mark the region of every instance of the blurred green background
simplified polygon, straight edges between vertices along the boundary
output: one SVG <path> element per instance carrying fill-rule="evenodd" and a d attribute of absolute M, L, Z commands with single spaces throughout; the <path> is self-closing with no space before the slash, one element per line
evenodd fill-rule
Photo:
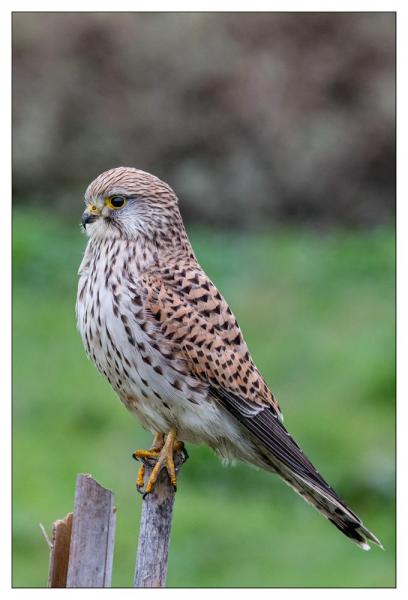
<path fill-rule="evenodd" d="M 134 486 L 137 466 L 130 456 L 134 449 L 149 446 L 151 437 L 128 412 L 85 356 L 75 325 L 76 273 L 86 241 L 79 230 L 82 191 L 93 177 L 106 168 L 127 163 L 153 172 L 169 182 L 179 194 L 182 213 L 199 261 L 229 302 L 240 323 L 256 363 L 280 401 L 286 425 L 324 476 L 383 543 L 385 550 L 360 551 L 277 478 L 244 465 L 225 468 L 207 448 L 189 447 L 190 459 L 181 473 L 174 517 L 168 579 L 168 586 L 392 587 L 395 583 L 395 372 L 394 287 L 395 265 L 394 212 L 394 17 L 390 13 L 238 14 L 189 14 L 15 13 L 13 18 L 14 74 L 13 362 L 13 585 L 17 587 L 45 586 L 49 554 L 38 524 L 46 526 L 72 509 L 76 473 L 87 472 L 115 492 L 118 511 L 113 586 L 131 586 L 136 550 L 141 499 Z"/>

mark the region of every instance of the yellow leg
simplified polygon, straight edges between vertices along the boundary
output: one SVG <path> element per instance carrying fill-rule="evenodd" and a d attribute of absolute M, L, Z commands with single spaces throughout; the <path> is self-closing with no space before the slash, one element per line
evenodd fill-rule
<path fill-rule="evenodd" d="M 176 491 L 177 482 L 176 471 L 174 463 L 174 454 L 178 452 L 183 452 L 184 460 L 188 459 L 188 454 L 184 447 L 184 443 L 176 439 L 177 437 L 176 429 L 172 428 L 167 435 L 165 441 L 163 433 L 156 433 L 153 442 L 152 447 L 148 450 L 138 450 L 133 453 L 134 458 L 143 462 L 138 473 L 136 484 L 138 490 L 142 491 L 146 469 L 144 459 L 153 459 L 155 463 L 144 491 L 144 495 L 148 494 L 152 492 L 160 472 L 164 468 L 166 468 L 171 483 Z"/>
<path fill-rule="evenodd" d="M 158 459 L 160 452 L 163 447 L 164 443 L 164 435 L 161 433 L 155 433 L 152 445 L 149 450 L 138 450 L 133 453 L 133 456 L 136 460 L 145 458 Z M 136 486 L 138 490 L 142 489 L 144 485 L 145 465 L 142 463 L 137 475 Z"/>
<path fill-rule="evenodd" d="M 138 471 L 138 473 L 136 482 L 136 486 L 138 490 L 142 489 L 144 485 L 145 465 L 144 466 L 143 462 Z"/>
<path fill-rule="evenodd" d="M 174 457 L 175 446 L 178 445 L 176 438 L 177 437 L 176 428 L 171 428 L 168 434 L 163 447 L 159 455 L 156 463 L 152 471 L 145 489 L 145 494 L 151 493 L 157 480 L 159 473 L 164 466 L 167 469 L 171 483 L 176 490 L 176 476 L 174 464 Z"/>

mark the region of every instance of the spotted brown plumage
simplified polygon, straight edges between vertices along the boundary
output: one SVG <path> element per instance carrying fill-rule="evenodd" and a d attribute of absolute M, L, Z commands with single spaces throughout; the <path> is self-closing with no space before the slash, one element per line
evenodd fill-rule
<path fill-rule="evenodd" d="M 177 197 L 170 187 L 153 175 L 132 168 L 120 167 L 103 173 L 90 184 L 85 193 L 86 209 L 82 221 L 89 240 L 79 271 L 77 321 L 86 352 L 129 410 L 136 414 L 144 426 L 156 434 L 153 449 L 134 453 L 139 460 L 149 456 L 156 461 L 155 473 L 165 466 L 174 485 L 176 480 L 172 455 L 182 447 L 178 441 L 207 444 L 225 460 L 238 459 L 275 473 L 361 547 L 369 549 L 368 542 L 380 543 L 320 475 L 284 427 L 278 403 L 253 362 L 239 326 L 227 303 L 197 262 L 180 216 Z M 156 479 L 152 475 L 144 489 L 150 492 Z M 144 470 L 139 472 L 138 485 L 144 485 Z"/>

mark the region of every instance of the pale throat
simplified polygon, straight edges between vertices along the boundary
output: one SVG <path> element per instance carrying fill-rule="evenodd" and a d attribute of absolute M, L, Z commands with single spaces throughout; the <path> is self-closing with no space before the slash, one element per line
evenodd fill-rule
<path fill-rule="evenodd" d="M 141 273 L 153 268 L 163 268 L 172 263 L 195 259 L 192 249 L 183 226 L 183 228 L 172 234 L 164 233 L 159 231 L 142 233 L 138 232 L 132 239 L 116 236 L 92 236 L 89 241 L 88 248 L 94 262 L 107 261 L 113 267 L 112 271 L 122 270 Z"/>

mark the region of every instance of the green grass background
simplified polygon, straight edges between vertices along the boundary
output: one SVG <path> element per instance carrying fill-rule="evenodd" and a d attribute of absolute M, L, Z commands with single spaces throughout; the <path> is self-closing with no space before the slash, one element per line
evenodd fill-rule
<path fill-rule="evenodd" d="M 394 434 L 395 415 L 394 348 L 394 235 L 391 227 L 369 231 L 309 231 L 297 228 L 254 233 L 193 230 L 189 232 L 200 262 L 228 300 L 238 318 L 255 361 L 281 403 L 287 427 L 326 478 L 382 541 L 386 550 L 361 551 L 275 477 L 243 465 L 224 468 L 208 448 L 189 447 L 190 458 L 180 476 L 174 516 L 168 575 L 168 586 L 387 586 L 395 585 Z M 47 581 L 48 551 L 38 524 L 49 525 L 72 509 L 76 473 L 87 472 L 115 492 L 118 510 L 113 586 L 131 586 L 137 542 L 141 498 L 135 490 L 136 463 L 130 458 L 133 449 L 149 446 L 151 437 L 126 410 L 86 357 L 75 324 L 76 274 L 85 242 L 74 222 L 51 218 L 46 212 L 14 210 L 13 317 L 13 586 L 42 587 Z"/>

